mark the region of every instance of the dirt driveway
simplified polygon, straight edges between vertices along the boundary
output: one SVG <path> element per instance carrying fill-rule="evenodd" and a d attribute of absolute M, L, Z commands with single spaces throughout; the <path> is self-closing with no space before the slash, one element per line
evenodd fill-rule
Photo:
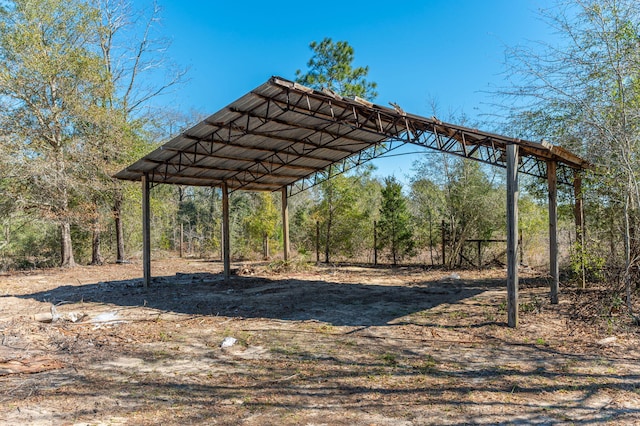
<path fill-rule="evenodd" d="M 312 267 L 300 273 L 274 273 L 262 268 L 239 268 L 244 274 L 226 282 L 220 277 L 220 263 L 191 260 L 168 259 L 152 264 L 156 278 L 149 290 L 141 288 L 140 265 L 112 265 L 15 273 L 0 278 L 0 423 L 43 425 L 196 424 L 249 425 L 595 424 L 640 424 L 640 332 L 616 327 L 597 327 L 573 318 L 574 307 L 563 294 L 561 305 L 549 305 L 546 280 L 524 271 L 521 278 L 521 326 L 516 330 L 506 328 L 504 271 L 456 271 L 351 267 Z"/>

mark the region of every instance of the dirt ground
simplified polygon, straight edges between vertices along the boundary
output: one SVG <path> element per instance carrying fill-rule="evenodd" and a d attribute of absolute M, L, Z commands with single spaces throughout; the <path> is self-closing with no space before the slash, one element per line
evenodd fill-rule
<path fill-rule="evenodd" d="M 562 294 L 560 305 L 549 305 L 547 280 L 529 271 L 521 271 L 519 329 L 506 328 L 505 271 L 448 271 L 422 268 L 312 267 L 300 272 L 276 272 L 256 266 L 237 266 L 242 274 L 223 281 L 219 263 L 194 260 L 167 259 L 153 263 L 154 282 L 149 289 L 142 288 L 140 264 L 17 272 L 0 277 L 0 424 L 65 425 L 177 424 L 248 425 L 601 424 L 640 424 L 640 333 L 637 329 L 593 324 L 576 319 L 569 291 Z"/>

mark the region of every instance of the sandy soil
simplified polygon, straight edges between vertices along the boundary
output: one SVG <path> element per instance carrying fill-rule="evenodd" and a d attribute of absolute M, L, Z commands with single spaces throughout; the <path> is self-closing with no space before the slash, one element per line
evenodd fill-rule
<path fill-rule="evenodd" d="M 312 267 L 300 272 L 275 273 L 259 266 L 239 267 L 242 274 L 225 283 L 220 274 L 220 263 L 191 260 L 167 259 L 153 263 L 154 281 L 150 289 L 142 289 L 139 264 L 11 273 L 0 278 L 0 424 L 65 425 L 175 424 L 314 425 L 533 424 L 640 424 L 640 332 L 601 321 L 598 326 L 575 318 L 572 292 L 565 290 L 559 305 L 549 305 L 547 281 L 530 271 L 521 273 L 520 328 L 506 328 L 504 270 L 454 272 L 418 268 Z M 230 336 L 236 340 L 232 346 L 220 347 Z M 54 322 L 41 322 L 53 313 Z"/>

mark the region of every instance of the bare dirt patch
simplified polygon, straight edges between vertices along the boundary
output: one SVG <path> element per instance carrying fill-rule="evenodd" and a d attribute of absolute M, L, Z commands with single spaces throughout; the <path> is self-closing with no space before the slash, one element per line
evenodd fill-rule
<path fill-rule="evenodd" d="M 640 336 L 635 328 L 601 327 L 575 319 L 572 298 L 563 296 L 560 305 L 549 305 L 547 281 L 530 272 L 521 277 L 521 325 L 516 331 L 506 326 L 504 270 L 456 272 L 415 268 L 315 267 L 304 272 L 276 274 L 257 267 L 253 275 L 235 276 L 227 283 L 221 278 L 219 263 L 190 260 L 168 259 L 153 264 L 155 279 L 150 289 L 142 288 L 139 265 L 113 265 L 20 273 L 0 277 L 0 424 L 194 424 L 298 425 L 547 424 L 640 424 Z M 227 336 L 236 339 L 232 346 L 220 347 Z"/>

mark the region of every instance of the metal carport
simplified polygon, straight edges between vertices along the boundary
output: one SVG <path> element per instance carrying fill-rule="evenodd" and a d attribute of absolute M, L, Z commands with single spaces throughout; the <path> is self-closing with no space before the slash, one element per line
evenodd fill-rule
<path fill-rule="evenodd" d="M 559 280 L 556 223 L 556 184 L 580 185 L 580 171 L 591 167 L 588 162 L 566 150 L 543 141 L 539 143 L 512 138 L 406 113 L 399 107 L 390 108 L 374 104 L 359 98 L 344 98 L 328 90 L 315 90 L 279 77 L 273 77 L 265 83 L 176 137 L 115 175 L 119 179 L 143 182 L 143 263 L 145 287 L 150 283 L 149 192 L 152 185 L 164 183 L 171 184 L 221 187 L 223 196 L 223 245 L 225 278 L 229 276 L 230 262 L 229 251 L 228 197 L 230 192 L 239 190 L 262 191 L 281 191 L 283 200 L 284 256 L 287 260 L 289 251 L 287 197 L 408 143 L 468 158 L 507 169 L 507 191 L 508 321 L 510 326 L 517 326 L 517 224 L 518 172 L 549 180 L 549 211 L 551 282 L 551 301 L 557 304 Z"/>

